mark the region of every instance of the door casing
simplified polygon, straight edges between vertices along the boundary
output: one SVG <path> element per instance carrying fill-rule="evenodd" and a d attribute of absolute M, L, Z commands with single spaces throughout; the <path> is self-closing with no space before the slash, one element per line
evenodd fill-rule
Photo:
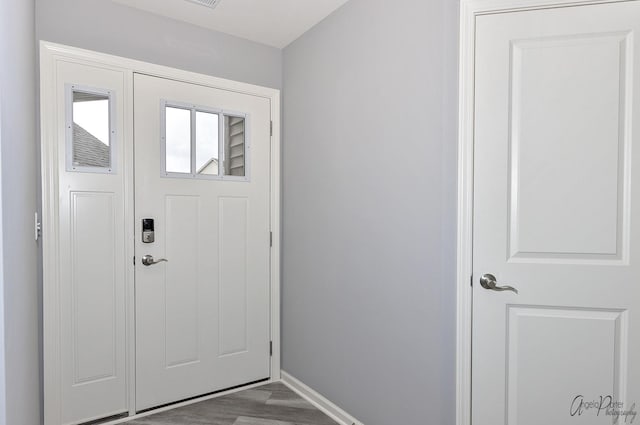
<path fill-rule="evenodd" d="M 270 331 L 272 343 L 271 372 L 270 381 L 280 381 L 280 170 L 281 133 L 280 118 L 280 90 L 238 82 L 120 57 L 53 43 L 40 41 L 40 99 L 42 199 L 43 263 L 43 333 L 44 417 L 45 425 L 59 425 L 61 421 L 61 401 L 59 395 L 59 388 L 61 380 L 59 302 L 60 293 L 57 248 L 59 234 L 58 217 L 58 163 L 57 142 L 58 124 L 56 116 L 55 72 L 58 62 L 69 62 L 120 71 L 125 77 L 125 119 L 121 129 L 126 147 L 125 162 L 119 165 L 120 172 L 124 173 L 127 180 L 124 193 L 126 216 L 130 218 L 130 223 L 127 227 L 127 248 L 124 254 L 127 259 L 126 306 L 126 342 L 127 398 L 129 406 L 129 421 L 135 414 L 135 331 L 134 267 L 132 259 L 134 255 L 134 211 L 133 150 L 134 133 L 133 122 L 133 74 L 138 73 L 262 97 L 270 100 L 272 125 L 270 161 L 270 226 L 272 234 L 272 242 L 270 264 Z"/>
<path fill-rule="evenodd" d="M 460 5 L 459 38 L 459 55 L 458 164 L 456 270 L 456 425 L 471 425 L 471 398 L 472 320 L 473 293 L 471 283 L 473 264 L 473 239 L 474 135 L 475 25 L 476 17 L 481 15 L 550 8 L 567 7 L 637 0 L 461 0 Z"/>

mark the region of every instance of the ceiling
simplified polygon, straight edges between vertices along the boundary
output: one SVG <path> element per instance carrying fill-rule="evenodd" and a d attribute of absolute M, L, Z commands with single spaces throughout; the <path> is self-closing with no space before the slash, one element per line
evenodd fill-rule
<path fill-rule="evenodd" d="M 222 0 L 214 10 L 210 8 L 185 0 L 112 0 L 125 5 L 186 22 L 210 29 L 279 48 L 286 46 L 349 0 Z"/>

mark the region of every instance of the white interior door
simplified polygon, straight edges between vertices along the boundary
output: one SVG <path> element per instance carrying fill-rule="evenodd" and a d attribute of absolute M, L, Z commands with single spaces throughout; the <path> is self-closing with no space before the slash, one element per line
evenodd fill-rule
<path fill-rule="evenodd" d="M 140 410 L 267 378 L 270 374 L 269 314 L 270 196 L 270 101 L 265 98 L 137 74 L 134 78 L 136 243 L 136 409 Z M 154 241 L 143 241 L 143 219 L 153 219 Z M 143 257 L 148 255 L 168 261 L 144 266 Z"/>
<path fill-rule="evenodd" d="M 640 43 L 640 1 L 624 2 L 478 16 L 476 23 L 476 73 L 474 198 L 472 422 L 476 425 L 521 425 L 616 424 L 605 408 L 609 405 L 615 410 L 638 410 L 640 399 L 640 91 Z M 486 290 L 479 281 L 484 274 L 494 274 L 498 285 L 511 285 L 519 292 Z"/>

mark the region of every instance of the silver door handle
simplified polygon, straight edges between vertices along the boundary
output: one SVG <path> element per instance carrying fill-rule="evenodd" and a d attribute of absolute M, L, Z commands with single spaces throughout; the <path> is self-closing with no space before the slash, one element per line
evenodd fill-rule
<path fill-rule="evenodd" d="M 512 291 L 518 294 L 518 290 L 510 286 L 497 286 L 497 280 L 495 276 L 491 274 L 484 274 L 480 279 L 480 283 L 483 288 L 496 291 Z"/>
<path fill-rule="evenodd" d="M 151 255 L 146 255 L 144 256 L 143 256 L 141 261 L 143 265 L 148 266 L 154 265 L 159 263 L 162 262 L 168 262 L 168 260 L 166 259 L 162 259 L 154 260 L 154 257 Z"/>

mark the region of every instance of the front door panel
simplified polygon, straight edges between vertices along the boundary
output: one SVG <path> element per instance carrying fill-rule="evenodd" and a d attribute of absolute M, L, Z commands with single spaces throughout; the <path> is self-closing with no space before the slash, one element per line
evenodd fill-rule
<path fill-rule="evenodd" d="M 640 67 L 640 1 L 478 16 L 476 31 L 475 180 L 474 194 L 473 423 L 480 425 L 518 425 L 613 424 L 615 417 L 607 413 L 606 406 L 624 412 L 640 401 L 640 148 L 640 93 L 637 78 Z M 479 282 L 484 274 L 494 274 L 498 286 L 511 285 L 519 292 L 485 289 Z M 595 400 L 602 409 L 587 407 Z"/>
<path fill-rule="evenodd" d="M 269 377 L 269 247 L 270 105 L 268 99 L 142 75 L 135 75 L 136 295 L 136 409 L 142 410 Z M 153 219 L 153 243 L 143 243 L 143 219 Z M 142 258 L 151 255 L 155 264 L 143 265 Z"/>

